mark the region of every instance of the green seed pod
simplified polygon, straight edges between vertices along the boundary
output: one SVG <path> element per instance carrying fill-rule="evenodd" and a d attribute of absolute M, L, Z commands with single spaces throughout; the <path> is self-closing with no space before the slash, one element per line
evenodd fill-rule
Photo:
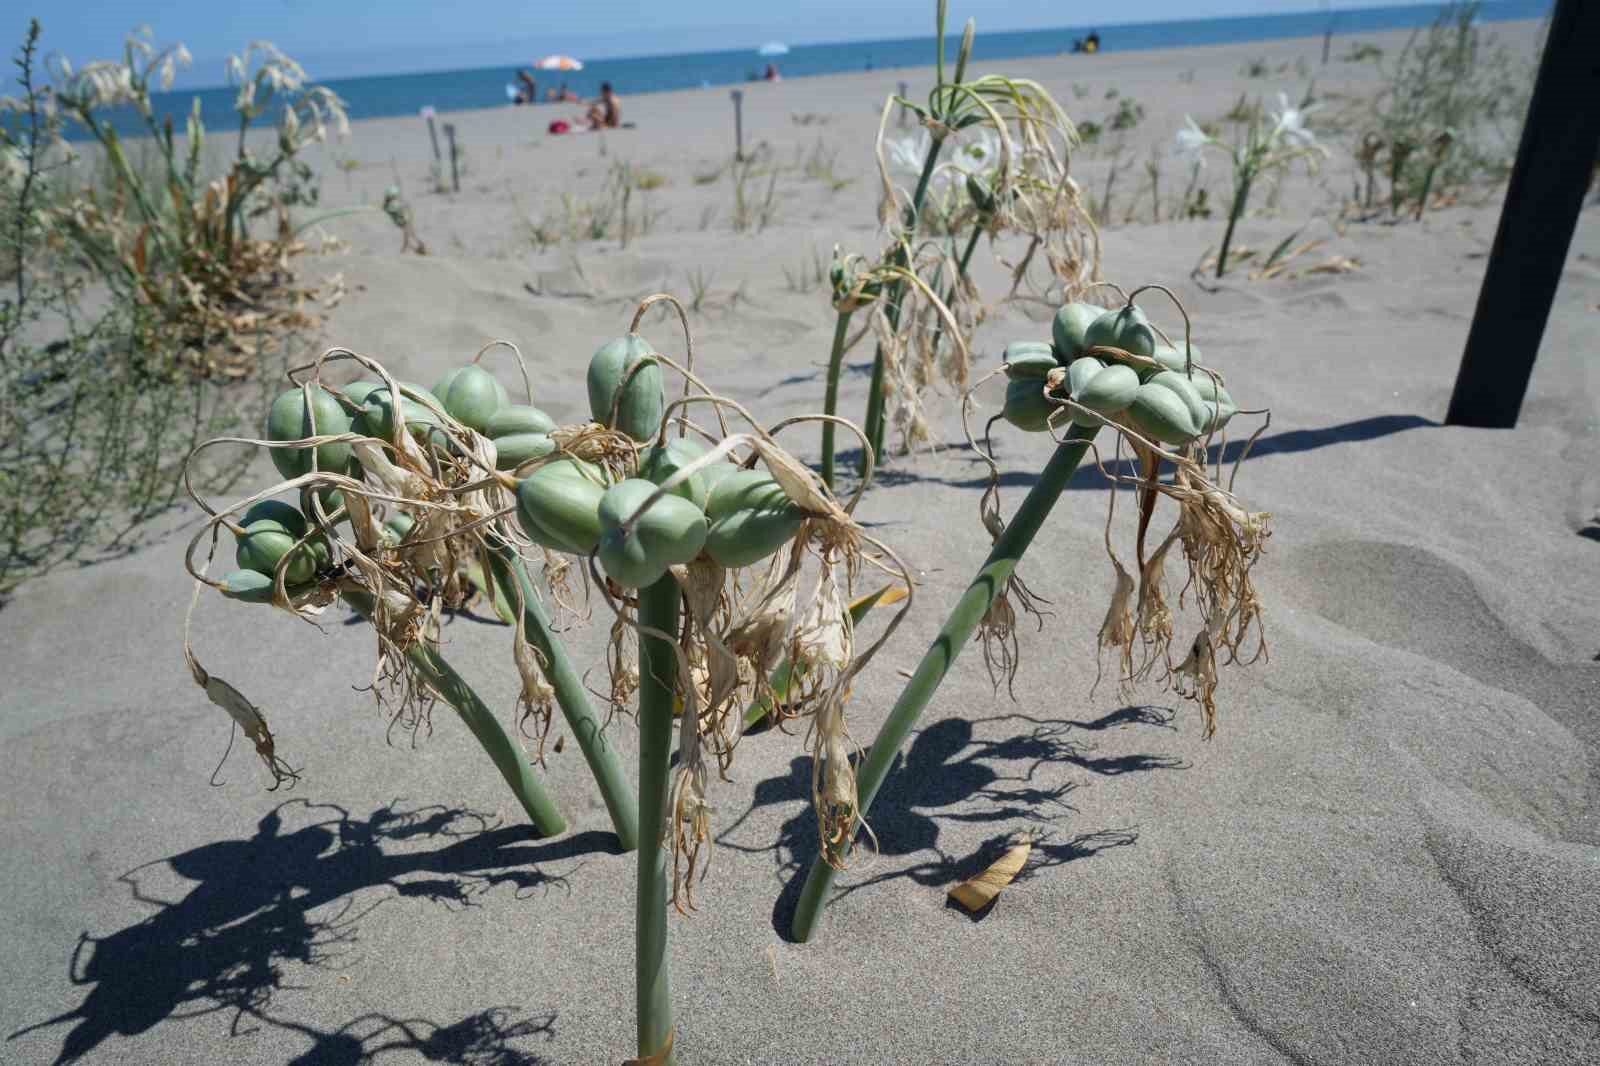
<path fill-rule="evenodd" d="M 1006 376 L 1011 380 L 1041 380 L 1059 365 L 1049 344 L 1042 342 L 1015 342 L 1006 347 L 1003 358 L 1006 364 Z"/>
<path fill-rule="evenodd" d="M 1101 415 L 1113 416 L 1125 410 L 1132 401 L 1140 386 L 1138 375 L 1132 368 L 1121 364 L 1111 364 L 1095 374 L 1075 397 L 1078 403 Z M 1082 412 L 1074 411 L 1072 417 L 1074 424 L 1087 427 L 1102 424 L 1102 420 Z"/>
<path fill-rule="evenodd" d="M 1143 311 L 1136 305 L 1131 304 L 1104 312 L 1089 325 L 1084 335 L 1086 347 L 1105 346 L 1118 348 L 1135 355 L 1151 357 L 1158 339 Z"/>
<path fill-rule="evenodd" d="M 655 483 L 641 479 L 626 479 L 606 490 L 597 509 L 603 531 L 598 546 L 598 558 L 612 580 L 625 587 L 637 588 L 652 584 L 665 574 L 669 566 L 687 563 L 699 554 L 706 540 L 707 522 L 704 513 L 689 500 L 670 494 L 662 496 L 638 517 L 631 530 L 625 531 L 621 526 L 657 489 Z"/>
<path fill-rule="evenodd" d="M 556 421 L 539 408 L 526 405 L 508 405 L 498 409 L 481 432 L 492 440 L 513 434 L 530 433 L 549 433 L 556 428 Z"/>
<path fill-rule="evenodd" d="M 665 446 L 647 448 L 641 455 L 638 477 L 659 485 L 696 460 L 704 456 L 705 448 L 688 438 L 669 440 Z M 709 489 L 702 471 L 697 471 L 670 491 L 674 494 L 690 501 L 700 508 L 706 506 Z"/>
<path fill-rule="evenodd" d="M 271 603 L 273 583 L 270 577 L 253 570 L 236 570 L 221 579 L 221 593 L 227 598 L 250 603 Z"/>
<path fill-rule="evenodd" d="M 414 517 L 408 513 L 401 511 L 396 511 L 385 518 L 379 530 L 380 535 L 385 542 L 392 546 L 399 544 L 414 527 L 416 523 Z"/>
<path fill-rule="evenodd" d="M 1038 379 L 1023 379 L 1010 381 L 1007 388 L 1006 399 L 1002 414 L 1005 419 L 1018 428 L 1028 432 L 1038 432 L 1047 430 L 1050 416 L 1056 408 L 1044 395 L 1044 382 Z"/>
<path fill-rule="evenodd" d="M 586 377 L 591 414 L 595 421 L 614 428 L 641 443 L 652 439 L 659 430 L 664 413 L 665 403 L 660 365 L 650 358 L 654 349 L 638 334 L 629 334 L 601 346 L 591 359 Z M 635 372 L 641 362 L 647 364 Z"/>
<path fill-rule="evenodd" d="M 386 388 L 373 392 L 369 395 L 355 421 L 356 432 L 386 441 L 393 441 L 393 392 Z M 441 421 L 431 408 L 409 396 L 402 396 L 402 409 L 408 429 L 415 435 L 426 435 L 442 426 Z M 431 396 L 427 389 L 419 391 Z"/>
<path fill-rule="evenodd" d="M 345 433 L 351 430 L 351 418 L 337 400 L 319 387 L 312 387 L 311 391 L 311 408 L 307 408 L 302 390 L 297 387 L 281 393 L 274 401 L 267 416 L 266 435 L 269 441 L 291 441 L 309 437 Z M 273 464 L 284 478 L 295 478 L 311 472 L 313 449 L 275 448 L 270 451 Z M 325 471 L 342 471 L 351 458 L 351 446 L 346 442 L 319 445 L 315 450 L 317 467 Z"/>
<path fill-rule="evenodd" d="M 463 425 L 482 433 L 497 411 L 510 404 L 507 389 L 491 374 L 475 363 L 452 370 L 432 389 L 446 413 Z"/>
<path fill-rule="evenodd" d="M 296 538 L 304 535 L 308 527 L 306 516 L 298 509 L 285 501 L 266 499 L 251 505 L 238 520 L 241 526 L 250 527 L 262 522 L 272 522 L 280 529 Z"/>
<path fill-rule="evenodd" d="M 588 554 L 594 551 L 601 533 L 597 507 L 608 486 L 600 467 L 571 457 L 545 463 L 520 482 L 517 492 L 518 518 L 529 538 L 546 547 L 575 554 Z"/>
<path fill-rule="evenodd" d="M 1189 381 L 1202 400 L 1206 408 L 1205 417 L 1202 422 L 1201 433 L 1206 434 L 1222 429 L 1237 412 L 1237 407 L 1225 387 L 1218 385 L 1209 374 L 1198 373 Z"/>
<path fill-rule="evenodd" d="M 1198 435 L 1200 427 L 1196 423 L 1185 400 L 1176 392 L 1160 385 L 1148 384 L 1139 386 L 1133 400 L 1126 409 L 1126 416 L 1136 430 L 1148 437 L 1167 444 L 1180 445 L 1190 442 Z"/>
<path fill-rule="evenodd" d="M 346 401 L 359 407 L 364 404 L 373 391 L 387 388 L 384 382 L 377 380 L 365 379 L 343 386 L 336 387 Z"/>
<path fill-rule="evenodd" d="M 1093 357 L 1084 356 L 1076 359 L 1067 367 L 1066 385 L 1070 395 L 1075 398 L 1080 396 L 1089 383 L 1101 370 L 1105 369 L 1106 364 Z"/>
<path fill-rule="evenodd" d="M 779 483 L 763 469 L 744 470 L 740 469 L 721 478 L 708 494 L 705 510 L 708 517 L 714 520 L 739 510 L 782 507 L 792 502 Z"/>
<path fill-rule="evenodd" d="M 1182 372 L 1186 370 L 1186 359 L 1183 345 L 1181 341 L 1175 346 L 1159 341 L 1151 355 L 1164 369 Z M 1193 362 L 1198 365 L 1202 362 L 1199 346 L 1192 346 Z M 1154 372 L 1148 372 L 1152 377 Z"/>
<path fill-rule="evenodd" d="M 734 463 L 724 460 L 717 460 L 698 471 L 707 489 L 707 506 L 709 506 L 709 495 L 725 478 L 738 472 L 740 468 Z"/>
<path fill-rule="evenodd" d="M 556 444 L 547 433 L 516 433 L 493 439 L 497 451 L 496 466 L 498 470 L 506 471 L 513 470 L 524 462 L 550 454 L 556 450 Z"/>
<path fill-rule="evenodd" d="M 983 216 L 989 216 L 995 212 L 997 205 L 996 199 L 986 179 L 977 174 L 968 174 L 965 181 L 966 190 L 977 212 Z"/>
<path fill-rule="evenodd" d="M 1092 323 L 1106 312 L 1104 308 L 1081 302 L 1072 302 L 1060 308 L 1053 319 L 1052 328 L 1053 345 L 1060 360 L 1068 364 L 1080 357 L 1087 346 L 1086 333 Z"/>
<path fill-rule="evenodd" d="M 270 576 L 279 561 L 294 548 L 297 538 L 287 532 L 274 520 L 267 519 L 245 527 L 242 535 L 237 535 L 236 562 L 242 568 Z M 319 537 L 296 549 L 287 566 L 284 584 L 291 587 L 303 584 L 311 580 L 319 569 L 327 565 L 331 557 L 327 542 Z"/>
<path fill-rule="evenodd" d="M 748 566 L 769 556 L 794 538 L 806 516 L 803 510 L 790 502 L 783 506 L 742 509 L 727 513 L 711 522 L 706 537 L 704 551 L 712 560 L 725 567 L 732 568 Z"/>
<path fill-rule="evenodd" d="M 1175 371 L 1162 371 L 1149 379 L 1145 386 L 1161 387 L 1166 388 L 1180 397 L 1189 411 L 1197 430 L 1205 425 L 1209 417 L 1209 410 L 1201 395 L 1190 380 L 1182 374 Z"/>
<path fill-rule="evenodd" d="M 300 505 L 305 516 L 308 528 L 312 517 L 315 513 L 311 502 L 313 497 L 320 502 L 325 515 L 331 517 L 343 506 L 344 498 L 340 489 L 325 485 L 314 488 L 301 488 Z M 345 472 L 360 481 L 359 464 L 353 459 Z"/>

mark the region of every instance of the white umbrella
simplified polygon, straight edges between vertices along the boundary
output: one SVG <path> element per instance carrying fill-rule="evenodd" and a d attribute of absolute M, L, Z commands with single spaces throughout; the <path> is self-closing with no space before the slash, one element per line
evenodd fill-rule
<path fill-rule="evenodd" d="M 550 55 L 542 58 L 534 63 L 534 68 L 541 70 L 572 71 L 581 71 L 584 63 L 572 57 L 563 55 Z"/>
<path fill-rule="evenodd" d="M 758 54 L 763 57 L 778 57 L 788 54 L 789 50 L 788 46 L 781 42 L 773 41 L 765 44 L 758 49 Z"/>

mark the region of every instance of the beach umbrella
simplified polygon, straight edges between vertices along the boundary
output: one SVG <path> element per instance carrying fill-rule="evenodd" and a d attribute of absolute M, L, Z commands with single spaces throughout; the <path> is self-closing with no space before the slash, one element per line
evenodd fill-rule
<path fill-rule="evenodd" d="M 564 55 L 548 55 L 534 62 L 534 69 L 561 71 L 582 71 L 583 63 L 575 58 Z"/>
<path fill-rule="evenodd" d="M 778 57 L 788 54 L 789 50 L 788 46 L 781 42 L 773 41 L 765 44 L 758 49 L 758 54 L 763 57 Z"/>

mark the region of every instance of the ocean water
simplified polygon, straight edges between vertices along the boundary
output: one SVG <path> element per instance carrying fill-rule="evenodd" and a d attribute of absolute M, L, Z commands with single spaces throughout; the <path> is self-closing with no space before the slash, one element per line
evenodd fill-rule
<path fill-rule="evenodd" d="M 1437 17 L 1441 5 L 1428 4 L 1357 9 L 1128 24 L 1104 23 L 1017 32 L 979 33 L 974 44 L 974 60 L 980 64 L 995 60 L 1066 53 L 1092 29 L 1099 32 L 1103 52 L 1145 50 L 1322 35 L 1332 19 L 1335 35 L 1346 38 L 1353 34 L 1427 25 Z M 328 80 L 326 84 L 345 100 L 351 120 L 416 114 L 427 105 L 441 113 L 506 105 L 514 71 L 506 66 Z M 750 50 L 738 50 L 595 60 L 576 73 L 536 72 L 540 91 L 563 84 L 582 97 L 595 96 L 602 81 L 610 81 L 621 95 L 736 84 L 758 77 L 768 61 Z M 934 36 L 901 39 L 797 46 L 776 60 L 785 79 L 875 69 L 932 65 L 934 54 Z M 195 97 L 199 98 L 206 128 L 215 131 L 234 128 L 233 92 L 227 88 L 155 94 L 153 102 L 158 113 L 170 114 L 180 130 Z M 1553 0 L 1500 0 L 1482 4 L 1479 17 L 1484 21 L 1545 17 Z M 119 133 L 141 132 L 136 114 L 115 115 Z M 540 105 L 566 116 L 573 105 Z M 950 37 L 947 52 L 953 58 L 960 37 Z"/>

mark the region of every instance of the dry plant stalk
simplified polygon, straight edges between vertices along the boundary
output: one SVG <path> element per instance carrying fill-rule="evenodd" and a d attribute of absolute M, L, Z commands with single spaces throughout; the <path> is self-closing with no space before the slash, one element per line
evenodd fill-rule
<path fill-rule="evenodd" d="M 955 80 L 936 85 L 925 107 L 892 96 L 883 107 L 875 146 L 880 180 L 879 219 L 890 241 L 871 276 L 887 297 L 876 306 L 873 321 L 880 356 L 874 378 L 887 408 L 881 425 L 896 428 L 904 452 L 929 441 L 923 396 L 942 385 L 959 395 L 968 389 L 971 341 L 988 310 L 967 269 L 978 241 L 986 235 L 997 250 L 1007 236 L 1022 243 L 1014 258 L 999 258 L 1012 279 L 1003 300 L 1055 306 L 1078 297 L 1100 279 L 1099 233 L 1070 173 L 1070 155 L 1078 133 L 1059 103 L 1036 81 L 992 75 L 961 81 L 971 40 L 970 22 Z M 887 142 L 890 116 L 899 106 L 913 110 L 923 125 L 918 139 Z M 919 174 L 914 190 L 898 184 L 897 171 Z M 940 219 L 949 237 L 929 235 L 930 219 Z M 869 408 L 868 426 L 876 444 L 884 438 Z M 967 234 L 965 249 L 957 255 L 958 234 Z"/>

